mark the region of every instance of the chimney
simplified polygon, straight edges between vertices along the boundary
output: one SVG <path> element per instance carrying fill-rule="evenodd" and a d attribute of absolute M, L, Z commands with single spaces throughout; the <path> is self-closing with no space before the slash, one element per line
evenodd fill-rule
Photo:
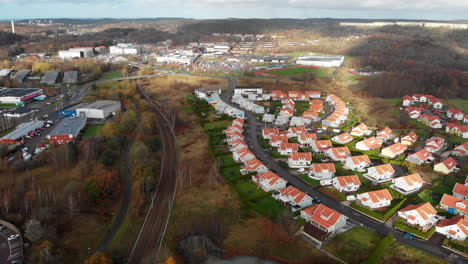
<path fill-rule="evenodd" d="M 15 29 L 14 22 L 12 19 L 11 21 L 12 33 L 15 34 Z"/>

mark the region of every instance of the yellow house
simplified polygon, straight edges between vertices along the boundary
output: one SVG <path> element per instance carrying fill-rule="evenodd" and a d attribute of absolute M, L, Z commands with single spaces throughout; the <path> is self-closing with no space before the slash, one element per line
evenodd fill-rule
<path fill-rule="evenodd" d="M 448 158 L 443 161 L 439 163 L 434 165 L 434 171 L 444 174 L 448 174 L 455 171 L 458 171 L 458 168 L 456 167 L 458 163 L 452 158 Z"/>

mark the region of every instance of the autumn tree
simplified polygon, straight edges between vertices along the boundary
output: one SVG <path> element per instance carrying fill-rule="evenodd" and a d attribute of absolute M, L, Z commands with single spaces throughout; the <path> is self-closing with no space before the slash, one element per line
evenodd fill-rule
<path fill-rule="evenodd" d="M 96 253 L 92 255 L 92 256 L 85 260 L 84 264 L 112 264 L 114 263 L 113 260 L 106 255 L 102 252 L 96 252 Z"/>
<path fill-rule="evenodd" d="M 169 256 L 163 264 L 176 264 L 176 263 L 175 259 L 171 256 Z"/>
<path fill-rule="evenodd" d="M 125 134 L 130 134 L 135 128 L 138 123 L 137 114 L 132 110 L 127 110 L 123 115 L 120 123 L 121 131 Z"/>
<path fill-rule="evenodd" d="M 26 223 L 24 236 L 29 240 L 34 243 L 39 241 L 44 237 L 45 233 L 45 229 L 38 220 L 34 219 L 31 219 Z"/>
<path fill-rule="evenodd" d="M 101 135 L 105 137 L 111 137 L 117 134 L 118 132 L 117 124 L 112 122 L 107 122 L 101 129 Z"/>

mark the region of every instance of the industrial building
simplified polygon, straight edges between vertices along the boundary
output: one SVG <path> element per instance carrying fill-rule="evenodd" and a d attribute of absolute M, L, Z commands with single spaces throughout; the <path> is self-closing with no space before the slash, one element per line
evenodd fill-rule
<path fill-rule="evenodd" d="M 257 86 L 236 86 L 234 90 L 234 94 L 239 94 L 243 95 L 250 94 L 259 94 L 259 95 L 263 93 L 263 89 L 261 87 Z"/>
<path fill-rule="evenodd" d="M 28 78 L 31 72 L 30 70 L 19 70 L 21 71 L 17 71 L 11 78 L 11 79 L 15 80 L 19 83 L 22 83 L 27 82 L 27 76 Z"/>
<path fill-rule="evenodd" d="M 79 116 L 84 116 L 91 119 L 104 119 L 110 116 L 115 114 L 116 111 L 121 109 L 121 103 L 117 101 L 101 100 L 100 101 L 96 101 L 92 103 L 76 108 L 76 115 Z"/>
<path fill-rule="evenodd" d="M 48 71 L 42 78 L 40 82 L 42 84 L 51 85 L 59 83 L 59 81 L 61 76 L 61 72 L 57 70 L 52 70 L 54 71 Z"/>
<path fill-rule="evenodd" d="M 80 132 L 84 128 L 86 124 L 87 118 L 83 116 L 78 116 L 74 117 L 69 117 L 65 118 L 57 124 L 55 128 L 47 135 L 47 139 L 52 142 L 58 144 L 63 144 L 75 140 Z"/>
<path fill-rule="evenodd" d="M 340 67 L 344 61 L 344 56 L 322 55 L 317 55 L 313 53 L 311 53 L 307 56 L 303 56 L 298 58 L 296 62 L 296 64 L 311 66 L 324 67 Z"/>
<path fill-rule="evenodd" d="M 200 55 L 198 54 L 188 55 L 173 53 L 174 54 L 169 54 L 162 56 L 160 56 L 156 57 L 157 62 L 164 63 L 173 63 L 186 65 L 190 65 L 194 63 L 199 57 Z"/>
<path fill-rule="evenodd" d="M 32 121 L 20 124 L 15 128 L 15 130 L 8 134 L 0 138 L 0 143 L 3 144 L 15 144 L 19 141 L 23 139 L 27 136 L 29 132 L 35 131 L 39 128 L 43 127 L 45 123 L 44 121 L 39 121 L 35 120 L 37 121 Z"/>
<path fill-rule="evenodd" d="M 128 44 L 122 43 L 120 43 L 114 46 L 110 46 L 109 49 L 110 53 L 113 54 L 125 55 L 132 54 L 140 54 L 142 51 L 142 46 L 140 45 Z"/>
<path fill-rule="evenodd" d="M 0 78 L 2 78 L 9 77 L 10 75 L 13 71 L 13 69 L 4 69 L 0 70 Z"/>
<path fill-rule="evenodd" d="M 9 118 L 20 118 L 30 114 L 38 110 L 27 107 L 21 107 L 13 110 L 8 111 L 3 113 L 3 116 Z"/>
<path fill-rule="evenodd" d="M 94 48 L 92 47 L 74 47 L 76 48 L 71 48 L 68 50 L 61 50 L 58 52 L 58 56 L 63 59 L 85 58 L 95 57 L 94 56 Z"/>
<path fill-rule="evenodd" d="M 77 112 L 76 109 L 80 108 L 84 108 L 86 106 L 90 104 L 88 103 L 80 103 L 73 105 L 65 109 L 62 109 L 59 114 L 61 115 L 59 116 L 68 117 L 77 116 Z"/>
<path fill-rule="evenodd" d="M 63 81 L 64 84 L 76 84 L 78 81 L 78 71 L 66 71 L 68 72 L 64 72 Z"/>
<path fill-rule="evenodd" d="M 26 102 L 33 99 L 35 97 L 43 95 L 43 90 L 38 88 L 0 88 L 0 104 L 11 104 L 22 105 Z"/>

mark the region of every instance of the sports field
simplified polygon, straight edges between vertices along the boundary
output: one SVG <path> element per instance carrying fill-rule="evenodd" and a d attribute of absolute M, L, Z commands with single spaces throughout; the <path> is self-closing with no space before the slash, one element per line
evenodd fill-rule
<path fill-rule="evenodd" d="M 304 73 L 311 72 L 317 75 L 321 76 L 327 74 L 329 70 L 328 68 L 313 67 L 301 66 L 295 66 L 291 67 L 288 67 L 276 69 L 266 70 L 262 70 L 254 72 L 254 74 L 259 76 L 276 77 L 285 77 L 303 74 Z"/>

